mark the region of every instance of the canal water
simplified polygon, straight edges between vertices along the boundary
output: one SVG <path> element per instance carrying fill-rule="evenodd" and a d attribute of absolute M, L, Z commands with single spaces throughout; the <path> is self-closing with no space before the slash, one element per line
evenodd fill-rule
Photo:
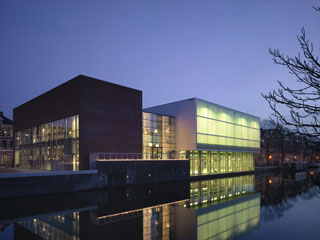
<path fill-rule="evenodd" d="M 0 200 L 0 239 L 141 239 L 145 240 L 162 239 L 271 239 L 320 239 L 320 172 L 317 168 L 306 172 L 264 174 L 259 176 L 250 175 L 190 182 L 138 186 L 125 188 L 115 188 L 66 194 L 19 199 Z"/>

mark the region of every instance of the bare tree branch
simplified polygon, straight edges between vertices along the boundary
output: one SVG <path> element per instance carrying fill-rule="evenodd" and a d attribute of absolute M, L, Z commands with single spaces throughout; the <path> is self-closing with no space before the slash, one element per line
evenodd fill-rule
<path fill-rule="evenodd" d="M 295 130 L 296 133 L 306 136 L 320 138 L 320 66 L 319 57 L 315 55 L 313 45 L 306 37 L 305 29 L 301 28 L 301 35 L 296 37 L 297 38 L 301 52 L 296 56 L 292 57 L 282 54 L 279 49 L 269 49 L 269 53 L 273 56 L 273 63 L 280 65 L 285 66 L 294 77 L 301 87 L 297 89 L 294 89 L 278 80 L 279 88 L 268 93 L 262 95 L 268 103 L 273 112 L 272 117 L 281 123 Z M 280 106 L 284 106 L 288 110 L 288 114 L 283 113 L 279 109 Z M 320 11 L 320 7 L 314 7 L 315 11 Z"/>

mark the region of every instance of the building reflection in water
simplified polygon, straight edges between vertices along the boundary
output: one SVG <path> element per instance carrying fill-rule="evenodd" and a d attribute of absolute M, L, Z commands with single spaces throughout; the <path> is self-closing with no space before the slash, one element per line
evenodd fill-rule
<path fill-rule="evenodd" d="M 122 220 L 129 219 L 135 217 L 137 221 L 142 221 L 142 229 L 141 233 L 144 240 L 160 239 L 226 239 L 235 238 L 253 229 L 259 225 L 260 219 L 260 194 L 254 192 L 254 175 L 243 176 L 194 182 L 190 183 L 190 198 L 185 200 L 125 212 L 97 217 L 96 224 L 109 224 L 112 229 L 112 223 Z"/>
<path fill-rule="evenodd" d="M 178 208 L 176 216 L 177 239 L 234 239 L 250 231 L 258 226 L 260 221 L 260 194 L 254 192 L 254 175 L 248 175 L 246 176 L 209 180 L 191 183 L 190 192 L 190 200 L 183 210 Z"/>
<path fill-rule="evenodd" d="M 113 238 L 116 234 L 118 239 L 128 238 L 149 240 L 158 239 L 181 239 L 185 240 L 190 239 L 234 239 L 250 231 L 258 226 L 260 222 L 260 194 L 254 192 L 254 175 L 243 176 L 194 182 L 190 182 L 190 194 L 187 198 L 176 201 L 108 214 L 99 214 L 103 209 L 97 209 L 81 212 L 71 212 L 63 213 L 53 216 L 42 216 L 18 222 L 23 229 L 31 232 L 44 239 L 89 239 L 93 237 L 95 239 L 105 239 L 106 235 Z"/>
<path fill-rule="evenodd" d="M 19 222 L 18 223 L 23 227 L 27 229 L 38 236 L 42 238 L 51 240 L 60 239 L 75 240 L 80 239 L 79 234 L 79 212 L 73 212 L 52 216 L 47 216 L 36 218 L 31 219 Z"/>

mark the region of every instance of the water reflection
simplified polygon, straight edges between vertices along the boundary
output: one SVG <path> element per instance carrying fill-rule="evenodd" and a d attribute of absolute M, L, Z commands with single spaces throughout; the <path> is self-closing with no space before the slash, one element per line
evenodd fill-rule
<path fill-rule="evenodd" d="M 23 227 L 36 235 L 44 239 L 62 239 L 75 240 L 79 239 L 79 212 L 73 212 L 71 213 L 67 213 L 53 216 L 49 216 L 45 217 L 35 218 L 19 222 L 18 223 Z"/>
<path fill-rule="evenodd" d="M 151 239 L 231 239 L 246 238 L 257 232 L 262 231 L 264 222 L 271 222 L 283 217 L 286 212 L 295 207 L 299 198 L 304 200 L 320 198 L 320 173 L 316 170 L 306 172 L 258 176 L 250 175 L 219 179 L 213 179 L 202 181 L 140 186 L 135 187 L 86 192 L 65 195 L 41 197 L 21 200 L 0 201 L 0 209 L 2 213 L 0 217 L 0 239 L 44 239 Z"/>
<path fill-rule="evenodd" d="M 319 187 L 319 176 L 320 174 L 318 170 L 311 170 L 308 172 L 294 172 L 275 175 L 267 176 L 256 177 L 255 182 L 255 190 L 261 193 L 261 218 L 266 221 L 272 221 L 281 218 L 285 212 L 294 207 L 297 201 L 298 196 L 305 200 L 310 199 L 315 197 L 320 194 Z"/>

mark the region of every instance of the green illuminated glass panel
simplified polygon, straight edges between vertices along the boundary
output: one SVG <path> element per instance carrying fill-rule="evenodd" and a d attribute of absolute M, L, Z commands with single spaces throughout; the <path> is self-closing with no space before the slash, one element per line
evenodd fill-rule
<path fill-rule="evenodd" d="M 197 149 L 236 150 L 258 151 L 260 147 L 260 127 L 259 118 L 233 110 L 214 104 L 206 102 L 201 100 L 197 100 Z"/>

